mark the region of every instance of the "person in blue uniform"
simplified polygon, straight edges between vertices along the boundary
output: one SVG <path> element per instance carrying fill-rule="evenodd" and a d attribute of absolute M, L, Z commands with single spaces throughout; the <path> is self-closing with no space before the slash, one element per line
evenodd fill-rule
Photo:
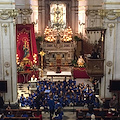
<path fill-rule="evenodd" d="M 30 105 L 30 100 L 27 96 L 25 100 L 25 105 L 28 106 Z"/>
<path fill-rule="evenodd" d="M 24 98 L 23 97 L 21 101 L 20 104 L 21 102 L 21 107 L 25 107 L 27 105 L 25 103 L 26 99 Z"/>
<path fill-rule="evenodd" d="M 54 112 L 55 105 L 54 101 L 52 97 L 51 96 L 48 102 L 50 114 L 50 120 L 52 120 L 52 119 Z"/>
<path fill-rule="evenodd" d="M 6 116 L 7 117 L 14 117 L 14 114 L 13 114 L 9 111 Z"/>

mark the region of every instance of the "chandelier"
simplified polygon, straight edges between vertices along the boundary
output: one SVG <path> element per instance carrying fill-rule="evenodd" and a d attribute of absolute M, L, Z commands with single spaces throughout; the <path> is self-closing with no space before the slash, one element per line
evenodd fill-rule
<path fill-rule="evenodd" d="M 67 29 L 66 24 L 64 17 L 65 16 L 66 16 L 65 8 L 66 8 L 64 4 L 54 4 L 52 7 L 51 12 L 51 16 L 53 17 L 50 17 L 55 19 L 51 19 L 49 27 L 48 26 L 46 27 L 44 32 L 45 38 L 46 41 L 53 42 L 57 40 L 59 37 L 59 41 L 60 40 L 64 42 L 72 41 L 72 33 L 73 35 L 72 30 L 70 27 L 70 25 Z"/>

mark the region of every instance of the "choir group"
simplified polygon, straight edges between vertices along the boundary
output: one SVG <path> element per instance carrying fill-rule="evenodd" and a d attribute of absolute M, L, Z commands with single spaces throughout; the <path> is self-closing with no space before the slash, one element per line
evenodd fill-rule
<path fill-rule="evenodd" d="M 61 107 L 70 106 L 84 106 L 86 103 L 87 105 L 92 104 L 95 108 L 99 108 L 99 101 L 97 97 L 95 96 L 94 91 L 90 85 L 89 84 L 85 85 L 84 83 L 79 83 L 77 86 L 75 80 L 69 79 L 67 82 L 66 80 L 62 81 L 52 82 L 49 80 L 38 81 L 36 86 L 37 88 L 37 90 L 28 95 L 30 96 L 25 98 L 23 94 L 21 95 L 20 99 L 21 107 L 29 106 L 31 108 L 35 108 L 39 106 L 40 107 L 44 107 L 45 109 L 49 107 L 48 100 L 49 102 L 50 97 L 52 97 L 54 101 L 59 101 L 59 103 L 63 106 Z M 41 93 L 45 93 L 40 96 Z M 38 102 L 38 97 L 39 95 L 39 101 Z"/>

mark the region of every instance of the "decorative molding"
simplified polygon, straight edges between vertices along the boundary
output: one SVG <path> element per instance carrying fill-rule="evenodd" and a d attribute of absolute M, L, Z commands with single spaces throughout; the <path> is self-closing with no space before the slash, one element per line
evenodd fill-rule
<path fill-rule="evenodd" d="M 1 10 L 0 13 L 0 17 L 2 20 L 6 20 L 10 18 L 10 17 L 15 18 L 17 18 L 15 17 L 19 14 L 26 15 L 31 15 L 32 13 L 32 9 L 18 9 L 20 10 L 16 9 L 4 9 L 6 10 Z"/>
<path fill-rule="evenodd" d="M 31 10 L 33 9 L 19 9 L 19 14 L 27 15 L 31 15 L 33 11 Z"/>
<path fill-rule="evenodd" d="M 108 23 L 108 25 L 107 26 L 109 27 L 110 33 L 110 37 L 112 35 L 112 31 L 115 26 L 115 24 L 113 23 Z"/>
<path fill-rule="evenodd" d="M 86 10 L 86 16 L 94 16 L 98 15 L 98 10 Z"/>
<path fill-rule="evenodd" d="M 2 24 L 2 28 L 3 26 L 4 28 L 5 35 L 7 35 L 7 27 L 9 27 L 9 25 L 7 24 Z"/>
<path fill-rule="evenodd" d="M 18 12 L 16 11 L 18 10 L 13 9 L 15 10 L 11 9 L 13 10 L 6 9 L 1 11 L 0 12 L 0 18 L 4 20 L 6 20 L 10 18 L 11 17 L 15 18 L 16 17 Z"/>
<path fill-rule="evenodd" d="M 120 9 L 115 9 L 117 10 L 113 9 L 99 9 L 95 10 L 86 10 L 86 15 L 89 16 L 89 15 L 93 17 L 97 15 L 101 16 L 101 18 L 102 18 L 106 17 L 108 20 L 114 20 L 118 18 L 119 16 L 120 18 Z"/>
<path fill-rule="evenodd" d="M 3 5 L 8 4 L 15 5 L 15 2 L 0 2 L 0 5 L 5 4 Z"/>
<path fill-rule="evenodd" d="M 8 68 L 10 67 L 10 63 L 9 62 L 5 62 L 4 65 L 7 69 Z"/>
<path fill-rule="evenodd" d="M 120 2 L 106 2 L 102 4 L 109 5 L 120 5 Z"/>
<path fill-rule="evenodd" d="M 112 61 L 107 61 L 106 65 L 109 67 L 111 67 L 113 65 Z"/>

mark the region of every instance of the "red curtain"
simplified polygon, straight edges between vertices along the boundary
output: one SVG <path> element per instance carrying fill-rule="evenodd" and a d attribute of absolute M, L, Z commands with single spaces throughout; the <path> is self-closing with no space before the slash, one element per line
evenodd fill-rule
<path fill-rule="evenodd" d="M 23 58 L 26 57 L 32 61 L 32 63 L 34 59 L 33 58 L 34 54 L 38 55 L 38 53 L 37 49 L 35 36 L 34 29 L 34 25 L 32 24 L 27 24 L 25 25 L 21 24 L 17 24 L 16 27 L 16 31 L 17 47 L 17 53 L 20 61 L 22 61 Z M 38 57 L 36 57 L 37 59 L 38 62 Z"/>

